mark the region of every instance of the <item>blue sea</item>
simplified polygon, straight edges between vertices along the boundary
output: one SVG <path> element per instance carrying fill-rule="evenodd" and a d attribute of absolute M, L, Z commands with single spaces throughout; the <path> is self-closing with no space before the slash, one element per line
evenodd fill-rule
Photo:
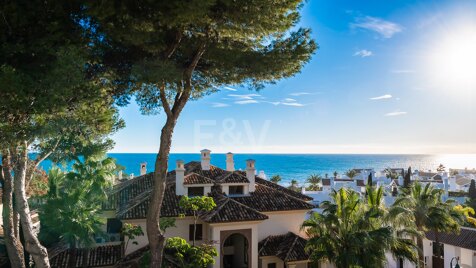
<path fill-rule="evenodd" d="M 246 159 L 256 159 L 256 167 L 258 171 L 263 170 L 268 177 L 278 174 L 283 178 L 282 182 L 286 183 L 292 179 L 296 179 L 302 182 L 311 174 L 315 173 L 323 176 L 327 174 L 331 175 L 335 171 L 341 174 L 347 170 L 354 168 L 373 168 L 377 171 L 381 171 L 388 167 L 395 168 L 407 168 L 411 166 L 413 170 L 434 170 L 441 164 L 448 168 L 476 168 L 476 154 L 464 155 L 384 155 L 380 154 L 376 155 L 367 154 L 363 155 L 357 154 L 234 154 L 235 169 L 244 169 Z M 140 172 L 140 163 L 147 162 L 147 172 L 153 171 L 156 154 L 146 153 L 110 153 L 109 156 L 117 159 L 117 163 L 125 167 L 127 175 L 133 173 L 137 176 Z M 175 161 L 180 158 L 186 162 L 200 160 L 200 154 L 171 154 L 169 161 L 169 170 L 175 168 Z M 225 168 L 225 154 L 211 154 L 211 163 L 221 168 Z M 52 165 L 46 161 L 42 167 L 46 170 Z"/>

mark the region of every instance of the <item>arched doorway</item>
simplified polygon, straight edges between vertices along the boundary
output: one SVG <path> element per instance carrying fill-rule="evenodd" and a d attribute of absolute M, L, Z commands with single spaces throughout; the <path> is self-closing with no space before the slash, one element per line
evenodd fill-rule
<path fill-rule="evenodd" d="M 250 247 L 248 239 L 246 236 L 240 233 L 233 233 L 227 237 L 224 241 L 222 245 L 222 258 L 223 268 L 247 268 L 251 266 L 249 266 L 250 260 Z"/>

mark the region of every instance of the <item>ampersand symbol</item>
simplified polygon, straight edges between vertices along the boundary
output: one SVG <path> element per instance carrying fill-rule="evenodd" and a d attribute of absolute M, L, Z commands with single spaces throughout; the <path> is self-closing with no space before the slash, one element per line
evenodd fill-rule
<path fill-rule="evenodd" d="M 219 138 L 223 146 L 228 146 L 231 144 L 238 145 L 236 144 L 241 144 L 241 133 L 236 133 L 232 130 L 234 130 L 236 126 L 236 122 L 234 119 L 228 118 L 224 120 L 223 121 L 222 125 L 223 129 L 224 130 L 220 133 Z M 225 136 L 229 138 L 229 142 L 225 141 Z"/>

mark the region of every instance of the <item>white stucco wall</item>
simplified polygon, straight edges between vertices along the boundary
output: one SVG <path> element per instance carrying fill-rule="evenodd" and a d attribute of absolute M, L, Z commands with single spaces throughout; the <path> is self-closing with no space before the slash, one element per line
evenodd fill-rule
<path fill-rule="evenodd" d="M 301 236 L 305 236 L 304 232 L 300 232 L 300 227 L 305 219 L 307 211 L 291 211 L 287 212 L 274 212 L 264 213 L 270 218 L 262 222 L 258 225 L 258 240 L 260 241 L 267 237 L 271 235 L 278 235 L 285 234 L 288 232 L 292 232 Z"/>
<path fill-rule="evenodd" d="M 167 238 L 172 237 L 180 237 L 186 240 L 190 243 L 193 242 L 188 240 L 189 238 L 189 225 L 193 224 L 193 217 L 186 217 L 184 218 L 177 218 L 175 223 L 176 227 L 171 227 L 166 230 L 165 235 Z M 133 220 L 123 221 L 125 222 L 141 226 L 144 233 L 144 236 L 135 237 L 137 238 L 133 241 L 137 241 L 139 245 L 135 245 L 130 241 L 125 253 L 126 255 L 138 249 L 148 245 L 147 231 L 146 226 L 146 222 L 144 218 L 140 220 Z M 208 224 L 204 223 L 199 220 L 196 224 L 203 224 L 203 238 L 205 241 L 209 237 L 208 230 L 209 232 Z M 200 243 L 204 241 L 202 241 L 195 241 Z M 127 237 L 123 240 L 127 241 Z"/>

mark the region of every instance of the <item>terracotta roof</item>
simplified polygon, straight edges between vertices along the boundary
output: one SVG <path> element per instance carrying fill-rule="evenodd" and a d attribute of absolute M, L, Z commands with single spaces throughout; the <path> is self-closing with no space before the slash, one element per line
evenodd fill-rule
<path fill-rule="evenodd" d="M 214 182 L 214 181 L 208 178 L 198 174 L 194 173 L 190 173 L 184 177 L 184 185 L 197 184 L 213 184 Z"/>
<path fill-rule="evenodd" d="M 259 256 L 275 256 L 279 258 L 285 262 L 298 261 L 308 260 L 310 255 L 305 252 L 305 247 L 307 240 L 291 232 L 287 232 L 289 233 L 283 235 L 269 236 L 260 242 L 258 246 L 259 250 Z"/>
<path fill-rule="evenodd" d="M 238 172 L 227 172 L 229 173 L 225 173 L 222 175 L 217 177 L 216 180 L 219 183 L 249 183 L 249 181 L 246 176 L 244 176 Z"/>
<path fill-rule="evenodd" d="M 248 195 L 240 196 L 226 196 L 222 194 L 220 184 L 225 180 L 237 178 L 244 178 L 241 171 L 229 172 L 214 166 L 211 166 L 209 171 L 201 170 L 200 162 L 190 162 L 185 165 L 185 175 L 197 179 L 202 177 L 215 183 L 212 187 L 214 192 L 213 196 L 216 203 L 222 202 L 221 198 L 230 199 L 235 202 L 226 201 L 222 212 L 216 211 L 215 217 L 206 219 L 212 222 L 237 221 L 246 214 L 245 220 L 259 220 L 263 218 L 261 212 L 276 211 L 303 210 L 309 210 L 315 207 L 308 203 L 312 198 L 255 176 L 256 190 Z M 114 204 L 108 204 L 103 207 L 116 209 L 117 217 L 121 219 L 142 219 L 146 217 L 147 211 L 149 205 L 152 186 L 152 172 L 117 185 L 109 194 L 109 202 L 114 202 Z M 180 215 L 192 215 L 191 211 L 185 211 L 179 207 L 179 201 L 181 197 L 176 195 L 175 190 L 175 170 L 168 173 L 165 193 L 161 212 L 161 216 L 170 217 L 176 217 Z"/>
<path fill-rule="evenodd" d="M 210 223 L 232 222 L 253 221 L 259 221 L 268 219 L 268 216 L 265 215 L 232 199 L 226 197 L 222 195 L 218 195 L 213 197 L 217 205 L 217 207 L 212 211 L 200 214 L 199 217 L 204 221 Z"/>
<path fill-rule="evenodd" d="M 72 267 L 76 268 L 85 267 L 94 267 L 111 266 L 115 264 L 121 257 L 121 245 L 111 245 L 107 246 L 102 246 L 94 248 L 88 250 L 84 249 L 68 249 L 58 254 L 50 259 L 50 263 L 51 267 Z M 69 266 L 69 262 L 74 255 L 76 255 L 76 259 L 73 266 Z M 87 260 L 87 264 L 83 263 L 83 260 Z M 84 254 L 89 254 L 86 258 Z"/>
<path fill-rule="evenodd" d="M 442 243 L 472 250 L 476 250 L 476 229 L 470 228 L 461 227 L 460 234 L 444 233 L 438 233 L 438 240 Z M 431 231 L 426 233 L 426 238 L 430 240 L 435 241 L 435 233 Z"/>
<path fill-rule="evenodd" d="M 308 201 L 312 201 L 314 199 L 311 197 L 303 194 L 279 185 L 269 181 L 263 179 L 256 176 L 255 181 L 257 183 L 263 185 L 270 188 L 274 189 L 287 195 L 289 195 L 302 200 Z"/>
<path fill-rule="evenodd" d="M 264 185 L 257 184 L 256 187 L 255 192 L 250 193 L 250 195 L 246 196 L 237 196 L 229 197 L 245 205 L 257 210 L 261 212 L 282 211 L 295 210 L 309 210 L 314 208 L 314 206 L 300 199 L 294 197 L 287 194 Z"/>

